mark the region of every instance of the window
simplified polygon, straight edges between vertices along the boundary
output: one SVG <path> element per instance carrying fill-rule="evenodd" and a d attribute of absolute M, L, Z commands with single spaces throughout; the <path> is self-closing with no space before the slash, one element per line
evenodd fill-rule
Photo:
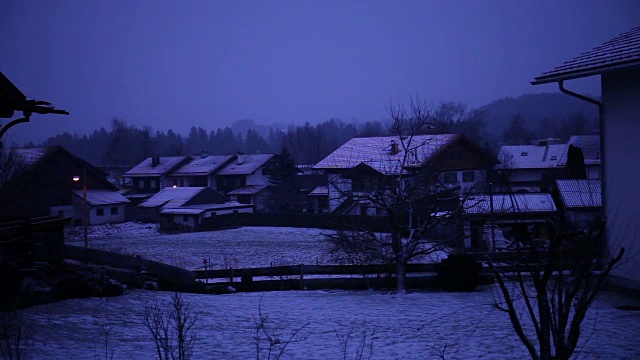
<path fill-rule="evenodd" d="M 103 208 L 99 208 L 97 209 L 96 210 L 96 215 L 99 216 L 104 216 L 104 210 Z"/>
<path fill-rule="evenodd" d="M 58 210 L 58 215 L 64 216 L 64 211 L 62 210 Z"/>
<path fill-rule="evenodd" d="M 111 213 L 111 215 L 116 215 L 120 212 L 119 211 L 118 207 L 111 207 L 110 211 Z"/>
<path fill-rule="evenodd" d="M 183 222 L 189 222 L 189 216 L 185 215 L 183 215 Z"/>
<path fill-rule="evenodd" d="M 447 184 L 456 183 L 457 181 L 457 174 L 458 173 L 454 172 L 443 173 L 443 179 L 444 183 L 449 183 Z"/>
<path fill-rule="evenodd" d="M 463 182 L 474 182 L 475 178 L 475 172 L 473 171 L 466 171 L 464 172 L 463 173 Z"/>
<path fill-rule="evenodd" d="M 157 188 L 157 181 L 155 180 L 151 180 L 150 183 L 150 188 L 153 189 Z"/>
<path fill-rule="evenodd" d="M 145 186 L 144 179 L 140 179 L 139 181 L 138 179 L 138 188 L 144 188 Z"/>

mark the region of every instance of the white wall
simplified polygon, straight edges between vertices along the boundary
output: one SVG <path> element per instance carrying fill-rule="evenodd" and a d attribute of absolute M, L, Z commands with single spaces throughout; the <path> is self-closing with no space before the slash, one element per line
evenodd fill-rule
<path fill-rule="evenodd" d="M 264 176 L 262 172 L 262 168 L 259 168 L 257 171 L 252 174 L 248 175 L 246 178 L 246 184 L 247 186 L 252 185 L 269 185 L 269 183 L 266 176 Z"/>
<path fill-rule="evenodd" d="M 89 220 L 88 224 L 92 225 L 96 225 L 108 223 L 119 223 L 125 221 L 125 212 L 126 204 L 109 204 L 111 205 L 95 206 L 89 206 Z M 84 209 L 83 200 L 78 197 L 74 196 L 73 201 L 74 217 L 74 223 L 77 219 L 81 223 L 84 217 Z M 117 214 L 111 214 L 111 208 L 117 208 Z M 98 213 L 98 209 L 102 209 L 103 215 L 99 216 Z"/>
<path fill-rule="evenodd" d="M 329 209 L 332 212 L 344 201 L 345 197 L 340 192 L 344 193 L 350 191 L 351 187 L 351 182 L 347 179 L 343 179 L 340 175 L 336 174 L 328 174 L 328 187 Z"/>
<path fill-rule="evenodd" d="M 604 106 L 604 133 L 602 137 L 605 149 L 603 155 L 605 204 L 609 250 L 611 254 L 616 254 L 620 247 L 624 247 L 626 252 L 622 263 L 613 270 L 612 275 L 631 281 L 629 285 L 640 288 L 640 195 L 640 125 L 640 71 L 631 72 L 627 70 L 602 75 L 602 95 Z"/>

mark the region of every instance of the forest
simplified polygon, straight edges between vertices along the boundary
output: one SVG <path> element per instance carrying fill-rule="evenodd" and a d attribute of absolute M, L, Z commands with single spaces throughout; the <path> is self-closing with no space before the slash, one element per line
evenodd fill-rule
<path fill-rule="evenodd" d="M 132 166 L 152 155 L 170 156 L 183 155 L 253 153 L 280 153 L 283 148 L 287 148 L 296 164 L 314 164 L 353 137 L 389 136 L 388 125 L 385 121 L 348 122 L 338 119 L 331 119 L 315 124 L 290 125 L 285 127 L 260 125 L 252 120 L 241 120 L 223 128 L 191 127 L 188 133 L 183 135 L 172 130 L 153 130 L 150 125 L 136 126 L 123 119 L 112 119 L 110 129 L 101 128 L 89 134 L 72 134 L 67 132 L 52 136 L 40 144 L 29 143 L 24 147 L 36 147 L 60 145 L 94 165 Z M 566 140 L 571 135 L 592 133 L 596 131 L 595 118 L 588 109 L 577 107 L 572 102 L 557 104 L 557 94 L 539 94 L 499 100 L 480 108 L 471 108 L 465 104 L 457 102 L 443 102 L 430 107 L 431 131 L 435 133 L 461 133 L 471 138 L 478 144 L 496 153 L 500 145 L 510 145 L 525 144 L 534 139 L 556 138 Z"/>

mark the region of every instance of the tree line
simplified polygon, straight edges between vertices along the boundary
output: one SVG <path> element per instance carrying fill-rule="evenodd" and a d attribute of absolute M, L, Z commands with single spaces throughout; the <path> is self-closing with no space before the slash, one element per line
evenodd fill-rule
<path fill-rule="evenodd" d="M 261 126 L 240 131 L 234 131 L 234 126 L 214 129 L 193 126 L 185 136 L 172 130 L 154 132 L 150 126 L 135 126 L 122 119 L 112 119 L 110 129 L 100 128 L 87 135 L 72 134 L 67 132 L 53 136 L 40 144 L 28 143 L 26 147 L 61 145 L 73 153 L 95 165 L 133 166 L 151 155 L 172 156 L 182 155 L 252 153 L 277 153 L 287 147 L 295 164 L 315 164 L 350 139 L 355 137 L 390 136 L 388 121 L 347 122 L 337 119 L 331 119 L 314 125 L 307 122 L 302 125 L 291 125 L 285 128 Z M 467 135 L 478 144 L 496 152 L 500 144 L 525 144 L 533 139 L 553 137 L 567 139 L 569 135 L 589 132 L 589 122 L 581 112 L 557 121 L 543 119 L 538 129 L 532 129 L 526 126 L 531 122 L 516 114 L 500 135 L 491 135 L 496 131 L 486 131 L 492 126 L 490 114 L 481 109 L 474 109 L 457 102 L 443 102 L 428 109 L 429 126 L 427 130 L 434 133 L 459 133 Z M 245 125 L 253 121 L 237 121 Z"/>

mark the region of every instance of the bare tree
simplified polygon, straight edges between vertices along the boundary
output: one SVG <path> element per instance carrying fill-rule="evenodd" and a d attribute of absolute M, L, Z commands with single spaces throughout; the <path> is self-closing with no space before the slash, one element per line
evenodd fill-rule
<path fill-rule="evenodd" d="M 299 334 L 303 329 L 310 325 L 310 322 L 305 324 L 292 330 L 288 337 L 284 337 L 280 331 L 274 330 L 270 323 L 269 316 L 263 314 L 262 311 L 261 301 L 260 301 L 257 318 L 254 315 L 254 326 L 255 334 L 254 339 L 256 348 L 256 352 L 255 356 L 256 360 L 264 359 L 263 355 L 266 351 L 266 360 L 279 360 L 284 355 L 288 345 L 306 340 L 309 336 Z M 266 347 L 262 344 L 266 341 Z"/>
<path fill-rule="evenodd" d="M 452 245 L 458 238 L 454 236 L 446 236 L 435 239 L 432 235 L 436 227 L 455 221 L 462 210 L 460 198 L 462 190 L 454 182 L 445 183 L 442 174 L 443 169 L 433 160 L 441 144 L 449 140 L 450 135 L 423 135 L 432 131 L 432 113 L 427 103 L 412 98 L 408 110 L 402 106 L 390 106 L 389 111 L 391 118 L 390 131 L 394 136 L 387 154 L 372 161 L 364 160 L 345 174 L 330 177 L 330 186 L 344 202 L 361 206 L 364 210 L 371 209 L 389 221 L 389 235 L 374 234 L 358 228 L 351 232 L 340 232 L 327 236 L 336 251 L 343 251 L 348 259 L 358 252 L 366 258 L 375 257 L 382 262 L 391 262 L 396 265 L 397 291 L 405 292 L 406 265 L 409 261 Z"/>
<path fill-rule="evenodd" d="M 340 344 L 343 357 L 343 360 L 348 360 L 351 354 L 355 360 L 371 359 L 373 355 L 373 347 L 374 343 L 375 329 L 370 329 L 365 322 L 361 323 L 354 319 L 347 327 L 344 332 L 334 329 L 335 334 Z M 354 343 L 351 341 L 353 340 L 357 341 Z"/>
<path fill-rule="evenodd" d="M 191 359 L 196 336 L 192 329 L 197 320 L 197 315 L 192 314 L 189 308 L 189 304 L 184 301 L 180 293 L 174 292 L 172 295 L 172 302 L 169 314 L 156 303 L 145 304 L 145 309 L 141 320 L 150 332 L 154 340 L 156 347 L 156 354 L 159 360 L 186 360 Z"/>
<path fill-rule="evenodd" d="M 496 298 L 495 307 L 507 313 L 517 335 L 528 351 L 532 359 L 569 359 L 576 349 L 581 333 L 583 320 L 611 270 L 621 259 L 625 249 L 621 249 L 617 256 L 604 262 L 599 261 L 602 247 L 596 236 L 577 232 L 563 232 L 551 239 L 543 252 L 531 237 L 519 238 L 518 248 L 519 256 L 514 268 L 507 272 L 501 272 L 489 261 L 500 289 L 500 296 Z"/>
<path fill-rule="evenodd" d="M 25 321 L 21 310 L 13 310 L 12 311 L 0 312 L 0 355 L 3 360 L 23 360 L 28 359 L 28 349 L 32 342 L 35 334 L 35 329 Z"/>

